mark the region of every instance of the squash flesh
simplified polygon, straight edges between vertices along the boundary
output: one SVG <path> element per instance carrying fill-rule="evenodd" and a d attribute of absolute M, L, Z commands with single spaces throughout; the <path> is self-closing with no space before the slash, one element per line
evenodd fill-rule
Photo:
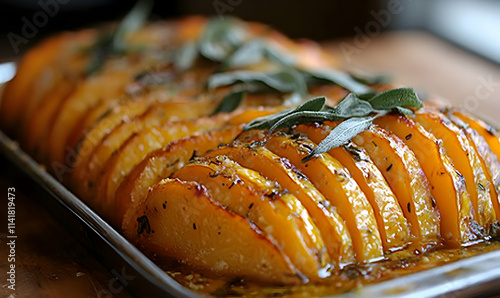
<path fill-rule="evenodd" d="M 151 254 L 166 255 L 176 259 L 183 263 L 211 274 L 233 277 L 243 277 L 264 283 L 293 284 L 299 283 L 301 279 L 275 245 L 261 235 L 262 232 L 244 218 L 231 212 L 212 200 L 203 186 L 193 182 L 182 182 L 178 180 L 166 179 L 154 187 L 144 202 L 138 207 L 139 219 L 147 220 L 148 225 L 131 239 Z"/>
<path fill-rule="evenodd" d="M 464 176 L 466 184 L 467 191 L 471 198 L 472 203 L 478 223 L 483 227 L 490 227 L 495 221 L 495 211 L 493 207 L 489 190 L 490 184 L 485 174 L 486 170 L 484 170 L 477 153 L 475 149 L 461 130 L 450 122 L 445 116 L 437 112 L 429 111 L 419 111 L 415 116 L 415 120 L 438 139 L 442 140 L 443 147 L 448 154 L 455 168 Z"/>
<path fill-rule="evenodd" d="M 47 159 L 61 163 L 65 163 L 65 146 L 72 130 L 80 121 L 85 112 L 89 110 L 101 100 L 104 100 L 117 97 L 121 95 L 125 86 L 133 78 L 130 70 L 117 69 L 113 71 L 109 70 L 109 72 L 91 77 L 78 86 L 71 96 L 64 101 L 60 110 L 48 135 L 47 146 Z"/>
<path fill-rule="evenodd" d="M 168 102 L 153 105 L 142 115 L 132 120 L 128 120 L 117 126 L 98 143 L 94 148 L 89 155 L 87 164 L 83 163 L 78 164 L 79 168 L 75 168 L 74 172 L 80 179 L 84 183 L 80 183 L 82 189 L 79 190 L 82 196 L 86 198 L 91 196 L 95 190 L 96 180 L 101 169 L 106 162 L 120 147 L 130 136 L 140 131 L 146 127 L 168 123 L 169 119 L 180 119 L 185 116 L 190 117 L 200 116 L 206 113 L 213 104 L 209 103 L 201 104 L 194 109 L 189 107 L 189 103 L 179 103 Z M 177 110 L 176 107 L 185 107 L 185 110 Z"/>
<path fill-rule="evenodd" d="M 2 115 L 0 122 L 4 130 L 6 129 L 10 132 L 18 131 L 19 125 L 26 121 L 25 115 L 33 110 L 33 107 L 37 105 L 39 101 L 45 101 L 45 95 L 54 87 L 57 82 L 47 74 L 49 72 L 54 73 L 58 61 L 67 59 L 69 55 L 75 54 L 74 48 L 91 43 L 94 37 L 95 32 L 91 30 L 85 30 L 77 33 L 70 37 L 70 34 L 62 34 L 46 39 L 39 45 L 30 50 L 24 55 L 22 60 L 18 67 L 16 76 L 7 85 L 3 93 L 3 98 L 8 99 L 0 101 L 0 111 Z"/>
<path fill-rule="evenodd" d="M 324 197 L 311 183 L 304 175 L 292 167 L 289 161 L 274 154 L 264 147 L 260 146 L 252 146 L 252 148 L 243 145 L 241 146 L 225 146 L 215 149 L 204 156 L 213 157 L 221 155 L 226 156 L 245 167 L 258 172 L 270 180 L 276 182 L 283 188 L 289 191 L 302 203 L 309 213 L 313 221 L 318 228 L 324 241 L 331 258 L 341 264 L 350 263 L 354 261 L 354 253 L 352 249 L 352 241 L 346 226 L 342 219 L 334 208 L 328 203 Z"/>
<path fill-rule="evenodd" d="M 478 240 L 482 236 L 480 231 L 478 231 L 474 216 L 473 206 L 469 195 L 466 190 L 465 181 L 461 175 L 453 166 L 449 158 L 445 153 L 438 140 L 432 135 L 410 119 L 404 116 L 388 115 L 377 119 L 376 118 L 375 123 L 392 132 L 397 136 L 413 151 L 429 181 L 431 186 L 431 192 L 440 211 L 441 221 L 441 236 L 445 242 L 451 246 L 458 246 Z"/>
<path fill-rule="evenodd" d="M 265 138 L 265 147 L 277 155 L 288 159 L 291 163 L 305 174 L 312 183 L 323 195 L 331 204 L 337 208 L 340 215 L 345 222 L 353 242 L 353 246 L 356 256 L 357 262 L 366 262 L 380 258 L 383 254 L 383 249 L 373 210 L 366 198 L 346 169 L 336 160 L 330 156 L 324 154 L 305 163 L 300 160 L 305 157 L 315 145 L 311 141 L 304 139 L 299 142 L 293 140 L 288 136 L 273 134 Z"/>
<path fill-rule="evenodd" d="M 232 212 L 245 217 L 257 226 L 271 242 L 275 244 L 297 269 L 305 276 L 313 280 L 319 278 L 320 270 L 329 262 L 328 257 L 323 251 L 324 243 L 307 212 L 295 197 L 280 190 L 277 186 L 254 171 L 242 167 L 223 156 L 215 158 L 206 159 L 184 166 L 171 177 L 186 181 L 194 181 L 204 186 L 214 200 Z"/>
<path fill-rule="evenodd" d="M 496 155 L 492 151 L 485 139 L 475 130 L 473 129 L 466 123 L 459 118 L 453 115 L 451 111 L 446 114 L 452 122 L 464 131 L 471 143 L 472 143 L 478 154 L 486 175 L 489 182 L 489 189 L 493 207 L 495 211 L 497 221 L 500 221 L 500 163 Z"/>
<path fill-rule="evenodd" d="M 207 130 L 214 129 L 222 125 L 225 119 L 221 117 L 217 118 L 202 118 L 192 122 L 188 121 L 184 122 L 171 123 L 161 126 L 155 126 L 144 129 L 139 133 L 133 136 L 122 145 L 116 154 L 111 157 L 104 166 L 99 179 L 99 183 L 98 194 L 100 207 L 106 217 L 111 218 L 112 210 L 114 206 L 113 202 L 116 190 L 125 177 L 131 172 L 134 167 L 138 164 L 151 152 L 164 146 L 174 140 L 191 135 L 197 132 L 202 133 Z M 119 221 L 115 224 L 119 225 Z"/>
<path fill-rule="evenodd" d="M 433 246 L 439 241 L 440 221 L 440 216 L 436 208 L 434 208 L 429 183 L 413 152 L 398 138 L 391 133 L 377 126 L 372 126 L 366 131 L 351 139 L 354 143 L 362 147 L 367 151 L 377 167 L 384 177 L 396 196 L 402 209 L 404 215 L 409 222 L 412 235 L 415 237 L 420 248 L 424 249 L 428 246 Z"/>
<path fill-rule="evenodd" d="M 157 183 L 163 178 L 168 178 L 176 171 L 188 163 L 190 159 L 218 146 L 218 145 L 230 143 L 241 131 L 241 127 L 232 126 L 232 127 L 219 131 L 187 137 L 174 141 L 164 148 L 155 151 L 151 153 L 138 165 L 134 169 L 122 182 L 116 192 L 114 202 L 115 207 L 113 216 L 120 225 L 126 236 L 131 236 L 135 235 L 137 228 L 135 209 L 146 197 L 150 188 Z"/>
<path fill-rule="evenodd" d="M 349 145 L 335 148 L 327 152 L 345 166 L 366 196 L 371 205 L 374 210 L 382 241 L 385 251 L 399 249 L 408 245 L 410 235 L 407 221 L 396 197 L 389 187 L 382 174 L 375 165 L 363 148 L 351 143 Z M 331 127 L 325 125 L 321 126 L 311 125 L 299 125 L 294 130 L 304 134 L 315 143 L 318 144 L 331 132 Z"/>
<path fill-rule="evenodd" d="M 499 137 L 495 129 L 491 126 L 482 121 L 471 116 L 467 114 L 455 110 L 452 114 L 468 124 L 471 128 L 477 131 L 486 141 L 492 152 L 496 155 L 499 160 L 500 158 L 500 142 Z"/>

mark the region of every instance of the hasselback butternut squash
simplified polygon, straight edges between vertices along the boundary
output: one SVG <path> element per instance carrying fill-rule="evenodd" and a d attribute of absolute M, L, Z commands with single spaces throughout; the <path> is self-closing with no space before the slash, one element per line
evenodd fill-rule
<path fill-rule="evenodd" d="M 466 112 L 440 104 L 423 104 L 412 88 L 396 88 L 381 77 L 342 71 L 336 57 L 311 41 L 295 42 L 264 25 L 228 18 L 190 17 L 175 21 L 151 22 L 140 28 L 125 23 L 116 28 L 61 33 L 32 48 L 20 62 L 15 78 L 6 84 L 0 99 L 0 128 L 66 186 L 183 285 L 210 294 L 222 296 L 268 295 L 325 295 L 353 289 L 365 284 L 420 270 L 495 247 L 500 236 L 500 140 L 494 128 Z"/>

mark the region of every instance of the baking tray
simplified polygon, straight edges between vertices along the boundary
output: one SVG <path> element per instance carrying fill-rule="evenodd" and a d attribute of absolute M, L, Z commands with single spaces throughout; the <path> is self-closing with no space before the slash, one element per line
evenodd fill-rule
<path fill-rule="evenodd" d="M 101 262 L 118 280 L 130 292 L 141 297 L 204 297 L 200 294 L 192 292 L 179 284 L 156 265 L 105 221 L 48 173 L 35 161 L 20 148 L 17 143 L 0 131 L 0 150 L 6 158 L 46 192 L 40 196 L 41 201 L 75 237 L 94 253 Z M 390 280 L 363 287 L 334 297 L 435 297 L 490 297 L 500 295 L 500 250 L 468 258 L 420 272 L 407 275 Z"/>

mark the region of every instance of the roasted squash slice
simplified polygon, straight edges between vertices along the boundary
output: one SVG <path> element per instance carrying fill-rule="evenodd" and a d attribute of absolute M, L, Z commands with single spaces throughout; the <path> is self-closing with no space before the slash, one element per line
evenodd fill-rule
<path fill-rule="evenodd" d="M 44 140 L 48 132 L 48 127 L 50 127 L 54 118 L 60 107 L 60 103 L 67 97 L 69 96 L 74 89 L 74 83 L 64 80 L 60 80 L 57 86 L 47 93 L 46 99 L 41 100 L 36 110 L 36 112 L 27 117 L 21 128 L 21 137 L 22 135 L 21 143 L 27 152 L 31 153 L 38 159 L 44 155 L 41 151 L 40 145 Z"/>
<path fill-rule="evenodd" d="M 17 70 L 17 74 L 12 81 L 8 84 L 3 92 L 3 98 L 9 99 L 0 101 L 0 109 L 1 113 L 0 122 L 4 130 L 9 130 L 8 132 L 13 132 L 21 127 L 22 121 L 26 120 L 25 115 L 35 107 L 39 101 L 44 100 L 47 93 L 60 82 L 55 80 L 55 72 L 61 72 L 61 66 L 71 74 L 76 70 L 68 68 L 60 62 L 67 60 L 68 56 L 78 53 L 75 49 L 92 43 L 95 37 L 95 31 L 91 30 L 85 30 L 77 33 L 70 33 L 62 34 L 46 39 L 39 45 L 29 50 L 24 56 Z"/>
<path fill-rule="evenodd" d="M 310 140 L 303 138 L 297 138 L 279 133 L 264 137 L 265 147 L 277 155 L 286 158 L 305 175 L 332 205 L 336 208 L 345 222 L 351 237 L 357 261 L 366 262 L 380 258 L 383 254 L 383 248 L 375 217 L 373 210 L 362 191 L 346 169 L 338 161 L 327 154 L 323 154 L 312 159 L 307 162 L 302 162 L 302 158 L 306 157 L 315 146 Z M 260 132 L 251 131 L 241 137 L 258 140 Z"/>
<path fill-rule="evenodd" d="M 242 167 L 223 156 L 201 159 L 187 165 L 175 173 L 172 177 L 185 181 L 194 181 L 204 186 L 214 200 L 232 212 L 245 217 L 263 231 L 263 235 L 279 248 L 281 252 L 285 255 L 300 273 L 312 280 L 319 278 L 321 269 L 331 263 L 327 255 L 324 251 L 324 244 L 319 232 L 302 204 L 292 195 L 286 192 L 274 183 L 266 179 L 257 172 Z"/>
<path fill-rule="evenodd" d="M 98 184 L 97 192 L 99 200 L 98 203 L 105 217 L 110 218 L 114 206 L 113 202 L 115 197 L 116 190 L 125 177 L 131 172 L 133 168 L 137 165 L 151 152 L 162 147 L 175 140 L 198 133 L 202 133 L 212 129 L 216 129 L 225 123 L 225 117 L 218 117 L 216 118 L 201 118 L 194 121 L 181 121 L 160 126 L 153 126 L 145 129 L 129 138 L 119 149 L 106 163 L 97 180 Z"/>
<path fill-rule="evenodd" d="M 410 240 L 410 233 L 407 221 L 396 197 L 388 185 L 384 177 L 369 156 L 365 149 L 352 143 L 345 146 L 335 148 L 327 152 L 345 166 L 366 196 L 374 211 L 385 251 L 396 250 L 407 246 Z M 318 144 L 331 132 L 332 128 L 326 125 L 319 126 L 315 125 L 300 125 L 295 128 L 295 131 L 305 134 L 309 139 Z"/>
<path fill-rule="evenodd" d="M 496 130 L 492 126 L 487 124 L 483 121 L 476 118 L 466 113 L 456 111 L 452 114 L 468 124 L 471 128 L 475 130 L 485 139 L 493 153 L 500 159 L 500 142 L 498 134 Z"/>
<path fill-rule="evenodd" d="M 442 145 L 450 158 L 454 166 L 463 176 L 465 180 L 467 191 L 471 198 L 475 213 L 475 217 L 480 225 L 488 229 L 496 220 L 495 213 L 489 190 L 490 183 L 485 175 L 486 169 L 483 168 L 477 152 L 464 133 L 447 118 L 439 112 L 422 110 L 416 113 L 415 117 L 415 121 L 421 125 L 438 139 L 442 140 Z"/>
<path fill-rule="evenodd" d="M 264 283 L 279 284 L 293 284 L 298 283 L 302 280 L 293 267 L 276 246 L 272 242 L 261 235 L 266 234 L 243 217 L 235 214 L 212 200 L 204 187 L 194 182 L 182 182 L 178 180 L 166 179 L 153 188 L 144 202 L 138 207 L 136 219 L 141 225 L 132 239 L 140 247 L 144 248 L 149 254 L 166 255 L 171 257 L 186 265 L 194 267 L 213 275 L 221 274 L 235 278 L 246 278 Z"/>
<path fill-rule="evenodd" d="M 500 163 L 496 155 L 492 151 L 486 141 L 477 131 L 473 129 L 466 123 L 459 118 L 453 115 L 451 111 L 447 111 L 446 114 L 450 120 L 464 131 L 470 141 L 474 146 L 479 156 L 486 175 L 489 182 L 489 190 L 492 201 L 492 204 L 495 211 L 497 221 L 500 221 Z"/>
<path fill-rule="evenodd" d="M 65 146 L 72 130 L 82 120 L 82 116 L 100 100 L 107 100 L 118 97 L 123 93 L 123 89 L 128 82 L 132 79 L 132 72 L 129 70 L 117 69 L 113 71 L 110 70 L 101 74 L 90 77 L 75 89 L 72 95 L 63 102 L 60 111 L 57 115 L 53 125 L 50 130 L 46 144 L 47 148 L 48 159 L 56 162 L 65 163 Z"/>
<path fill-rule="evenodd" d="M 167 102 L 153 105 L 143 114 L 135 119 L 122 122 L 103 138 L 94 148 L 89 155 L 87 163 L 78 163 L 73 172 L 84 183 L 80 183 L 82 189 L 78 189 L 83 197 L 87 198 L 94 191 L 95 181 L 102 167 L 111 156 L 129 137 L 147 127 L 165 124 L 171 119 L 180 119 L 183 117 L 189 118 L 202 116 L 210 111 L 213 105 L 212 103 L 200 103 L 194 108 L 190 108 L 191 105 L 187 102 L 179 103 Z"/>
<path fill-rule="evenodd" d="M 187 137 L 174 141 L 164 148 L 155 151 L 151 153 L 138 165 L 134 169 L 123 181 L 117 190 L 115 195 L 113 219 L 122 229 L 126 236 L 134 236 L 137 229 L 137 221 L 133 218 L 135 209 L 144 199 L 147 195 L 150 188 L 164 178 L 170 177 L 173 173 L 188 163 L 190 159 L 217 147 L 218 145 L 230 143 L 241 131 L 242 127 L 233 126 L 223 130 Z"/>
<path fill-rule="evenodd" d="M 440 217 L 432 197 L 429 183 L 414 154 L 402 141 L 393 134 L 377 126 L 372 126 L 351 140 L 366 150 L 396 196 L 404 214 L 408 221 L 410 226 L 411 234 L 415 237 L 414 244 L 424 250 L 429 246 L 433 246 L 439 242 L 440 230 Z M 330 126 L 334 127 L 335 123 L 329 123 Z"/>
<path fill-rule="evenodd" d="M 73 177 L 81 178 L 83 174 L 81 169 L 87 164 L 92 155 L 93 150 L 100 144 L 102 140 L 118 126 L 127 126 L 127 123 L 135 121 L 137 117 L 149 117 L 149 114 L 154 114 L 150 105 L 156 105 L 153 102 L 142 99 L 138 99 L 125 102 L 101 116 L 99 120 L 89 128 L 79 140 L 73 145 L 74 140 L 70 138 L 70 147 L 75 149 L 76 153 L 72 165 L 74 169 Z M 171 102 L 162 104 L 156 103 L 157 110 L 178 110 L 181 117 L 187 113 L 187 110 L 192 110 L 192 104 L 189 102 Z M 166 113 L 166 117 L 173 117 L 173 113 Z M 185 115 L 183 118 L 189 117 Z"/>
<path fill-rule="evenodd" d="M 377 119 L 376 118 L 375 123 L 397 135 L 414 153 L 418 160 L 431 185 L 431 192 L 440 212 L 441 218 L 441 236 L 448 245 L 453 246 L 457 246 L 477 240 L 483 236 L 479 226 L 476 221 L 471 199 L 466 189 L 465 180 L 460 172 L 454 168 L 449 158 L 445 153 L 440 141 L 412 120 L 405 116 L 399 115 L 388 115 Z"/>
<path fill-rule="evenodd" d="M 306 208 L 315 224 L 320 232 L 326 247 L 331 258 L 341 264 L 350 263 L 354 261 L 354 253 L 351 239 L 348 231 L 346 225 L 336 210 L 300 171 L 290 164 L 289 160 L 285 158 L 281 158 L 259 144 L 244 144 L 233 146 L 225 146 L 215 149 L 204 156 L 215 157 L 220 155 L 226 156 L 243 166 L 260 173 L 268 179 L 276 182 L 283 188 L 291 192 L 302 204 Z"/>
<path fill-rule="evenodd" d="M 74 127 L 67 141 L 67 147 L 74 148 L 83 144 L 78 145 L 79 141 L 84 141 L 88 134 L 92 132 L 96 126 L 106 127 L 106 129 L 94 138 L 101 139 L 104 132 L 112 129 L 122 121 L 127 121 L 128 119 L 132 119 L 145 112 L 152 103 L 153 102 L 145 100 L 142 96 L 138 98 L 120 99 L 113 103 L 104 103 L 90 110 L 83 116 L 81 121 Z"/>

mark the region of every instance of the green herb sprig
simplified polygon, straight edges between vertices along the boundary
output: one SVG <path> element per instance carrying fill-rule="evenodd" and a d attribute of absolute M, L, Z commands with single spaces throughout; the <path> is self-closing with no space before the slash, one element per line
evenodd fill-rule
<path fill-rule="evenodd" d="M 100 37 L 93 46 L 90 51 L 90 62 L 87 68 L 87 75 L 91 75 L 99 71 L 108 57 L 115 54 L 125 53 L 127 50 L 127 45 L 125 39 L 126 35 L 141 28 L 148 18 L 153 6 L 153 0 L 139 0 L 127 14 L 115 30 L 108 32 L 102 33 Z"/>
<path fill-rule="evenodd" d="M 207 89 L 213 89 L 225 86 L 234 86 L 221 102 L 222 107 L 217 107 L 215 111 L 229 111 L 226 107 L 232 107 L 236 109 L 238 105 L 229 103 L 230 98 L 241 99 L 233 94 L 242 91 L 249 93 L 263 93 L 267 92 L 286 93 L 290 94 L 284 105 L 298 105 L 307 95 L 309 86 L 331 84 L 336 84 L 356 94 L 362 98 L 371 98 L 376 92 L 365 83 L 379 82 L 381 78 L 367 75 L 355 76 L 338 70 L 324 69 L 307 70 L 299 68 L 293 56 L 274 47 L 267 41 L 259 37 L 249 38 L 244 28 L 236 20 L 229 18 L 220 19 L 215 18 L 210 20 L 198 41 L 194 42 L 189 42 L 180 47 L 174 55 L 174 65 L 177 70 L 183 71 L 192 67 L 199 56 L 221 64 L 218 71 L 208 78 Z M 240 69 L 265 60 L 275 65 L 272 72 L 260 72 Z"/>
<path fill-rule="evenodd" d="M 399 88 L 382 92 L 368 99 L 363 99 L 354 93 L 348 95 L 334 107 L 326 106 L 326 97 L 318 97 L 312 99 L 292 110 L 287 110 L 271 115 L 255 119 L 245 126 L 244 130 L 259 129 L 269 129 L 270 134 L 276 130 L 301 124 L 322 121 L 334 121 L 345 120 L 334 128 L 326 138 L 303 159 L 303 163 L 309 160 L 315 155 L 327 152 L 332 149 L 342 145 L 361 132 L 369 128 L 375 119 L 394 111 L 405 114 L 413 114 L 411 108 L 418 109 L 423 106 L 422 102 L 412 88 Z"/>

